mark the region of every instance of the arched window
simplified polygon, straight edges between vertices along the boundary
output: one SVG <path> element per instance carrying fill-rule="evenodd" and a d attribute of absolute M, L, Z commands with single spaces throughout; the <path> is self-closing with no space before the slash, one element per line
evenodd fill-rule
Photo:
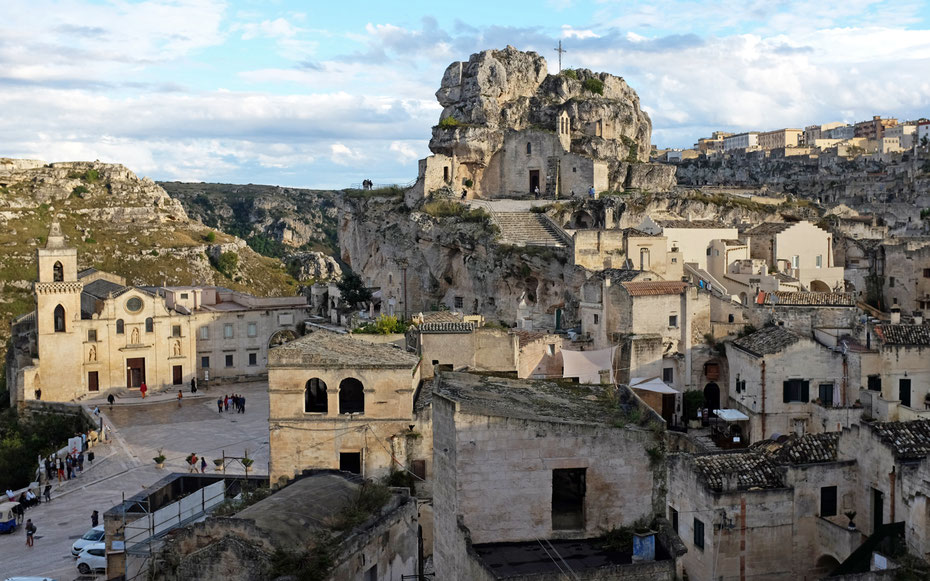
<path fill-rule="evenodd" d="M 124 334 L 124 322 L 121 318 L 116 321 L 116 333 L 119 334 Z"/>
<path fill-rule="evenodd" d="M 154 325 L 153 318 L 150 317 L 145 319 L 145 332 L 148 333 L 152 333 L 154 330 Z"/>
<path fill-rule="evenodd" d="M 527 142 L 526 147 L 526 153 L 527 155 L 531 155 L 532 153 L 532 146 L 530 142 Z"/>
<path fill-rule="evenodd" d="M 66 332 L 65 321 L 65 311 L 62 305 L 58 305 L 54 310 L 54 332 Z"/>
<path fill-rule="evenodd" d="M 346 378 L 340 383 L 339 390 L 339 414 L 364 413 L 364 391 L 363 384 L 358 380 L 354 378 Z"/>
<path fill-rule="evenodd" d="M 56 262 L 53 267 L 53 281 L 60 282 L 64 280 L 63 273 L 63 266 L 61 262 Z"/>
<path fill-rule="evenodd" d="M 306 383 L 305 398 L 305 412 L 322 413 L 328 413 L 327 385 L 323 381 L 317 378 L 313 378 Z"/>

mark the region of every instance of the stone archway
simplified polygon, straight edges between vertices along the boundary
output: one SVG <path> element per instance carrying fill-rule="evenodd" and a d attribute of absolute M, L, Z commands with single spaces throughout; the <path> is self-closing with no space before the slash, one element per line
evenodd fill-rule
<path fill-rule="evenodd" d="M 297 338 L 297 336 L 295 332 L 289 329 L 283 329 L 274 333 L 269 340 L 269 348 L 279 346 L 287 343 Z"/>
<path fill-rule="evenodd" d="M 720 409 L 720 390 L 718 384 L 714 382 L 711 382 L 705 385 L 704 391 L 705 407 L 710 410 Z"/>
<path fill-rule="evenodd" d="M 594 228 L 595 224 L 594 217 L 588 212 L 584 210 L 578 210 L 572 214 L 568 223 L 565 227 L 569 229 L 587 229 Z"/>
<path fill-rule="evenodd" d="M 819 579 L 829 576 L 840 564 L 837 559 L 830 555 L 823 555 L 817 559 L 813 573 L 813 577 Z"/>
<path fill-rule="evenodd" d="M 831 288 L 825 282 L 818 280 L 813 280 L 810 284 L 810 290 L 813 292 L 831 292 Z"/>

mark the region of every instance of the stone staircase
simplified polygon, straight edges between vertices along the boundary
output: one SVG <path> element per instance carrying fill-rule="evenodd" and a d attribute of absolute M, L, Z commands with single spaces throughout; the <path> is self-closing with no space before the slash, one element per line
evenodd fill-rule
<path fill-rule="evenodd" d="M 567 238 L 544 214 L 532 212 L 491 212 L 492 219 L 501 231 L 501 243 L 525 246 L 541 246 L 561 248 L 567 248 Z"/>

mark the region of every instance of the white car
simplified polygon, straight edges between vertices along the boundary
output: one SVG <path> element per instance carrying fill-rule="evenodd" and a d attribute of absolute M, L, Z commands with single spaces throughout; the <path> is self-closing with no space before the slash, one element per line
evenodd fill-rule
<path fill-rule="evenodd" d="M 106 571 L 107 564 L 106 553 L 106 545 L 102 542 L 98 542 L 87 545 L 78 556 L 77 563 L 77 568 L 80 573 L 85 575 L 98 571 Z"/>
<path fill-rule="evenodd" d="M 90 529 L 79 539 L 73 543 L 71 551 L 73 557 L 77 557 L 85 547 L 91 544 L 104 541 L 105 532 L 103 525 L 99 525 Z"/>

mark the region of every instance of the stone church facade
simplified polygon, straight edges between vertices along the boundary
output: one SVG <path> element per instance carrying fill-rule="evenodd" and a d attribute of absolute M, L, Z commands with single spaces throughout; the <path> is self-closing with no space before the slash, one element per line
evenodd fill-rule
<path fill-rule="evenodd" d="M 192 380 L 230 379 L 266 373 L 268 346 L 295 339 L 306 313 L 306 297 L 256 297 L 218 287 L 139 287 L 128 285 L 122 277 L 92 269 L 77 271 L 77 249 L 68 246 L 57 223 L 52 225 L 45 248 L 38 249 L 38 279 L 34 286 L 36 310 L 14 322 L 13 336 L 28 337 L 28 345 L 13 355 L 8 369 L 13 405 L 35 398 L 50 401 L 67 401 L 114 388 L 138 389 L 144 381 L 151 390 L 189 386 Z"/>

